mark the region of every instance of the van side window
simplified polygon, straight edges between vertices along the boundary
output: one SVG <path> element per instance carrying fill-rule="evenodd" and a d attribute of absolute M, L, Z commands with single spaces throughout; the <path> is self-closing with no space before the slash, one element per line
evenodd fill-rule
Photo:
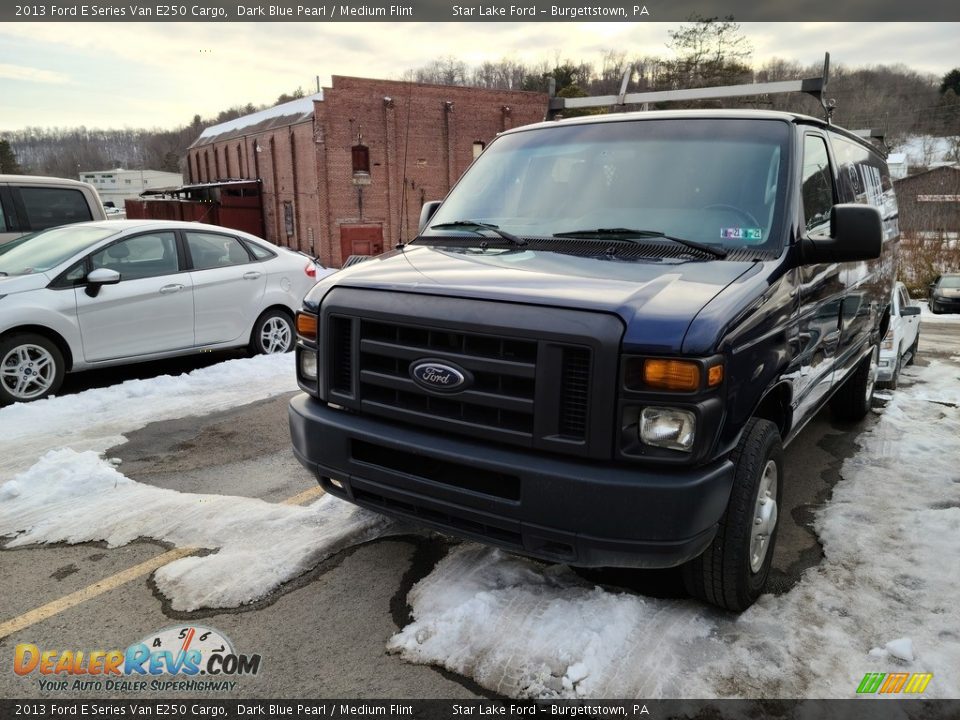
<path fill-rule="evenodd" d="M 828 237 L 830 226 L 830 215 L 834 202 L 833 182 L 829 162 L 829 157 L 825 141 L 822 137 L 811 135 L 805 136 L 802 176 L 802 193 L 806 230 L 809 236 Z"/>
<path fill-rule="evenodd" d="M 37 187 L 20 187 L 19 191 L 25 207 L 28 222 L 31 230 L 36 231 L 67 224 L 92 220 L 92 215 L 85 197 L 81 191 L 72 189 Z"/>
<path fill-rule="evenodd" d="M 869 204 L 879 208 L 885 220 L 896 216 L 896 202 L 891 178 L 887 166 L 877 155 L 858 143 L 834 133 L 830 133 L 831 141 L 837 165 L 839 188 L 841 201 Z"/>

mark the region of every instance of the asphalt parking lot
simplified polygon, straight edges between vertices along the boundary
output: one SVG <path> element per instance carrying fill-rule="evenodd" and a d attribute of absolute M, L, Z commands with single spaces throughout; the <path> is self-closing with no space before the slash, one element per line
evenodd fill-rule
<path fill-rule="evenodd" d="M 143 539 L 112 549 L 101 543 L 38 545 L 0 551 L 4 596 L 0 612 L 0 657 L 6 665 L 17 643 L 64 649 L 120 649 L 165 627 L 184 625 L 214 628 L 231 639 L 235 650 L 263 656 L 259 674 L 242 677 L 228 695 L 250 697 L 322 697 L 461 698 L 494 696 L 471 679 L 434 667 L 407 663 L 384 651 L 387 640 L 410 621 L 407 594 L 459 541 L 401 529 L 394 534 L 357 545 L 328 558 L 259 601 L 236 610 L 182 612 L 174 610 L 153 582 L 152 571 L 184 553 L 167 545 Z M 120 458 L 119 470 L 140 483 L 178 491 L 258 498 L 270 503 L 310 503 L 320 495 L 315 482 L 291 455 L 285 409 L 292 392 L 209 415 L 153 423 L 127 434 L 127 442 L 107 451 L 106 456 Z M 811 524 L 815 510 L 828 502 L 844 461 L 857 453 L 859 435 L 877 421 L 874 415 L 856 427 L 844 426 L 823 411 L 785 452 L 789 473 L 770 589 L 775 595 L 790 591 L 804 571 L 820 563 L 823 551 Z M 612 590 L 648 597 L 682 597 L 675 572 L 590 572 L 588 579 Z M 919 365 L 960 351 L 960 324 L 923 330 Z M 58 694 L 40 689 L 37 678 L 0 672 L 0 696 L 11 698 Z M 137 377 L 184 370 L 184 361 L 136 369 Z M 86 692 L 86 697 L 126 697 L 122 689 Z M 76 391 L 111 381 L 106 377 L 88 379 Z"/>

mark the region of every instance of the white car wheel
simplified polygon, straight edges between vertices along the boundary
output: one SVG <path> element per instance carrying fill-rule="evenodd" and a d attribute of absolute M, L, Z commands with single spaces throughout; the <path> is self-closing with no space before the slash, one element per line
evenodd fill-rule
<path fill-rule="evenodd" d="M 254 329 L 253 338 L 253 350 L 259 354 L 273 354 L 289 352 L 294 347 L 294 333 L 293 322 L 290 317 L 281 311 L 275 310 L 266 313 L 259 319 Z"/>
<path fill-rule="evenodd" d="M 43 398 L 59 389 L 62 382 L 64 371 L 64 363 L 62 354 L 55 344 L 43 336 L 31 334 L 24 334 L 10 337 L 0 342 L 0 403 L 26 402 Z"/>

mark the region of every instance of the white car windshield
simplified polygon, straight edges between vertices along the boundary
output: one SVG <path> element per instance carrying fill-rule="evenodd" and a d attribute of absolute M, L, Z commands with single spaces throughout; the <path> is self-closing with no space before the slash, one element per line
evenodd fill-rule
<path fill-rule="evenodd" d="M 45 272 L 57 266 L 85 249 L 106 238 L 118 234 L 119 230 L 94 227 L 63 226 L 39 232 L 26 238 L 21 239 L 16 246 L 0 255 L 0 274 L 9 276 Z"/>
<path fill-rule="evenodd" d="M 576 236 L 577 231 L 631 229 L 676 236 L 716 247 L 750 246 L 772 250 L 780 246 L 790 129 L 786 122 L 771 120 L 711 119 L 671 119 L 560 125 L 505 135 L 491 144 L 448 196 L 424 236 L 477 233 L 476 223 L 486 223 L 517 236 Z"/>

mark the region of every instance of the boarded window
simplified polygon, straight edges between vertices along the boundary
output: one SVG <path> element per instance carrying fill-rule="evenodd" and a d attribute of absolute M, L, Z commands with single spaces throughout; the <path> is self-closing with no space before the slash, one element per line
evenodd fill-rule
<path fill-rule="evenodd" d="M 362 173 L 369 174 L 370 170 L 369 149 L 366 145 L 359 144 L 352 147 L 352 168 L 354 174 Z"/>

